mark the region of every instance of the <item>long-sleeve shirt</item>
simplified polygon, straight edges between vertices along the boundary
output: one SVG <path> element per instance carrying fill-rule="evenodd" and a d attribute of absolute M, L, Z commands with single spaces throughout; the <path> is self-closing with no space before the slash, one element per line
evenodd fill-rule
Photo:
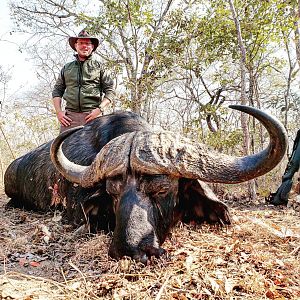
<path fill-rule="evenodd" d="M 103 94 L 105 98 L 109 99 L 112 103 L 115 97 L 114 82 L 109 73 L 100 62 L 95 59 L 93 59 L 92 55 L 83 62 L 79 61 L 76 56 L 76 60 L 66 64 L 62 69 L 52 91 L 52 97 L 62 97 L 66 102 L 66 109 L 76 112 L 87 112 L 100 106 Z"/>

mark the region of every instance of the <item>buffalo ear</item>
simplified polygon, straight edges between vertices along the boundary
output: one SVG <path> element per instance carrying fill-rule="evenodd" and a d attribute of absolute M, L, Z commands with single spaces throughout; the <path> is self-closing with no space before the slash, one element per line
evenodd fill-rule
<path fill-rule="evenodd" d="M 217 197 L 207 184 L 199 180 L 189 179 L 183 178 L 179 180 L 179 202 L 176 208 L 177 217 L 182 221 L 186 223 L 195 222 L 199 224 L 205 222 L 209 223 L 214 224 L 214 223 L 223 225 L 227 224 L 231 224 L 231 218 L 230 214 L 229 209 L 226 204 L 222 203 Z"/>

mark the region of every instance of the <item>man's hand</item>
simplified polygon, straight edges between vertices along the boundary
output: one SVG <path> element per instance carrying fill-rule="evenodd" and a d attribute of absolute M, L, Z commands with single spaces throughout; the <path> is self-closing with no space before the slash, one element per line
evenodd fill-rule
<path fill-rule="evenodd" d="M 85 117 L 85 119 L 87 123 L 100 116 L 103 114 L 100 110 L 99 108 L 96 108 L 92 110 L 90 114 Z"/>
<path fill-rule="evenodd" d="M 67 116 L 66 117 L 65 111 L 61 111 L 57 113 L 57 117 L 59 121 L 63 126 L 67 127 L 71 125 L 72 119 Z"/>

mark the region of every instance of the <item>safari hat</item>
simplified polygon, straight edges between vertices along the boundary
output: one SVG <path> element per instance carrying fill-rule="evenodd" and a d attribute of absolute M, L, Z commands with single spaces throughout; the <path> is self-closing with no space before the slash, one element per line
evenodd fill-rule
<path fill-rule="evenodd" d="M 69 43 L 71 47 L 74 51 L 76 51 L 75 47 L 75 43 L 76 43 L 78 39 L 91 39 L 92 44 L 93 42 L 94 47 L 93 51 L 95 51 L 99 44 L 99 40 L 97 38 L 90 36 L 88 32 L 84 29 L 81 31 L 80 31 L 77 37 L 69 37 Z"/>

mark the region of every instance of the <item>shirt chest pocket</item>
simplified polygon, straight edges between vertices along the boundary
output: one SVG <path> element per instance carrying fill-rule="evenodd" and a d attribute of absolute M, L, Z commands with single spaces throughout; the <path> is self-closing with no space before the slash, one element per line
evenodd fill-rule
<path fill-rule="evenodd" d="M 99 84 L 100 80 L 100 72 L 98 68 L 94 68 L 96 67 L 89 64 L 87 64 L 83 66 L 83 77 L 84 81 L 88 83 L 89 84 Z"/>
<path fill-rule="evenodd" d="M 80 76 L 79 67 L 76 65 L 72 65 L 74 66 L 69 66 L 64 69 L 64 73 L 65 81 L 67 87 L 75 87 L 79 86 L 80 80 Z"/>

